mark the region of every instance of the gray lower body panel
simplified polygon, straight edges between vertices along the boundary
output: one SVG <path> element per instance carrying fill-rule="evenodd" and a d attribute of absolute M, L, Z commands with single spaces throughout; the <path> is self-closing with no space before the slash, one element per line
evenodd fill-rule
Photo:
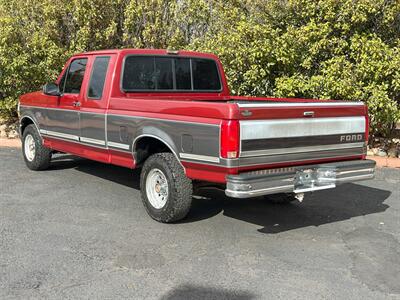
<path fill-rule="evenodd" d="M 138 138 L 146 136 L 155 137 L 162 141 L 175 153 L 179 156 L 180 153 L 184 153 L 198 161 L 208 157 L 219 159 L 219 125 L 202 123 L 194 123 L 182 121 L 130 116 L 126 116 L 110 114 L 107 117 L 107 132 L 108 144 L 112 149 L 116 146 L 122 147 L 125 145 L 127 151 L 132 151 Z"/>
<path fill-rule="evenodd" d="M 79 114 L 79 110 L 74 110 L 52 109 L 47 110 L 43 110 L 46 114 L 45 129 L 49 135 L 56 136 L 56 138 L 59 134 L 62 138 L 63 135 L 70 137 L 75 140 L 78 140 L 80 135 Z"/>
<path fill-rule="evenodd" d="M 106 119 L 105 114 L 103 114 L 80 112 L 80 138 L 81 142 L 88 144 L 93 144 L 99 146 L 106 147 L 105 122 Z"/>
<path fill-rule="evenodd" d="M 356 160 L 354 161 L 349 161 L 311 165 L 277 169 L 272 169 L 249 172 L 236 175 L 231 175 L 227 176 L 227 184 L 225 192 L 227 196 L 238 198 L 247 198 L 271 194 L 282 193 L 289 193 L 293 192 L 297 193 L 332 188 L 339 184 L 347 182 L 352 182 L 374 178 L 375 168 L 375 161 L 369 160 Z"/>

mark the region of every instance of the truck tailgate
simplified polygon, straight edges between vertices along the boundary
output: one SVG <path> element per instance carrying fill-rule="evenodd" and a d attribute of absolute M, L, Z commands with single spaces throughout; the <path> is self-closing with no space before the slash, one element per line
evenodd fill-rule
<path fill-rule="evenodd" d="M 238 103 L 239 109 L 242 116 L 240 121 L 240 145 L 239 166 L 243 167 L 264 164 L 311 162 L 319 160 L 340 160 L 348 158 L 362 157 L 365 153 L 367 120 L 366 115 L 366 106 L 360 102 L 340 102 L 274 103 L 250 102 Z"/>

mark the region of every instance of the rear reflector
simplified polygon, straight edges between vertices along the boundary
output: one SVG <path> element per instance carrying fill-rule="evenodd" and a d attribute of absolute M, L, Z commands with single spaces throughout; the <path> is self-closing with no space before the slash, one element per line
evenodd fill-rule
<path fill-rule="evenodd" d="M 239 154 L 240 137 L 239 130 L 239 120 L 223 120 L 221 124 L 220 145 L 221 153 L 221 157 L 226 158 L 238 158 Z"/>

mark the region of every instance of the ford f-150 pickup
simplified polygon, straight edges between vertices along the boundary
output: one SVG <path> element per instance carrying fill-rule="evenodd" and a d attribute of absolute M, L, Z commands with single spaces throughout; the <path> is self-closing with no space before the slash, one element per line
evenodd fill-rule
<path fill-rule="evenodd" d="M 56 82 L 46 84 L 41 91 L 26 94 L 20 97 L 19 109 L 23 156 L 26 164 L 31 170 L 42 170 L 49 167 L 53 152 L 67 153 L 105 163 L 141 170 L 140 183 L 143 203 L 149 215 L 159 222 L 173 222 L 185 217 L 191 206 L 193 187 L 213 185 L 224 189 L 227 196 L 241 198 L 271 195 L 282 202 L 302 199 L 304 193 L 333 188 L 342 183 L 374 178 L 375 162 L 366 159 L 366 146 L 368 138 L 368 121 L 367 108 L 362 102 L 244 97 L 231 96 L 221 63 L 216 55 L 185 51 L 123 49 L 89 52 L 76 55 L 69 59 Z"/>

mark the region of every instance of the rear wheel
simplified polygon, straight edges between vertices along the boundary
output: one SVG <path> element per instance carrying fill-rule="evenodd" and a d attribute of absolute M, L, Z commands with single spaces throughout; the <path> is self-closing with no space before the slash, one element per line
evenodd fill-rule
<path fill-rule="evenodd" d="M 140 182 L 142 199 L 144 205 L 149 215 L 157 221 L 167 223 L 177 221 L 184 218 L 190 210 L 192 198 L 192 193 L 193 189 L 191 180 L 185 175 L 183 168 L 172 153 L 158 153 L 149 157 L 144 164 L 142 169 Z"/>
<path fill-rule="evenodd" d="M 281 193 L 279 194 L 273 194 L 264 196 L 264 200 L 265 198 L 268 202 L 276 204 L 286 204 L 294 201 L 297 200 L 294 193 Z"/>
<path fill-rule="evenodd" d="M 43 170 L 48 168 L 50 164 L 51 158 L 51 150 L 43 146 L 42 140 L 35 126 L 32 124 L 26 127 L 23 133 L 22 138 L 22 149 L 25 162 L 29 169 L 34 170 Z"/>

